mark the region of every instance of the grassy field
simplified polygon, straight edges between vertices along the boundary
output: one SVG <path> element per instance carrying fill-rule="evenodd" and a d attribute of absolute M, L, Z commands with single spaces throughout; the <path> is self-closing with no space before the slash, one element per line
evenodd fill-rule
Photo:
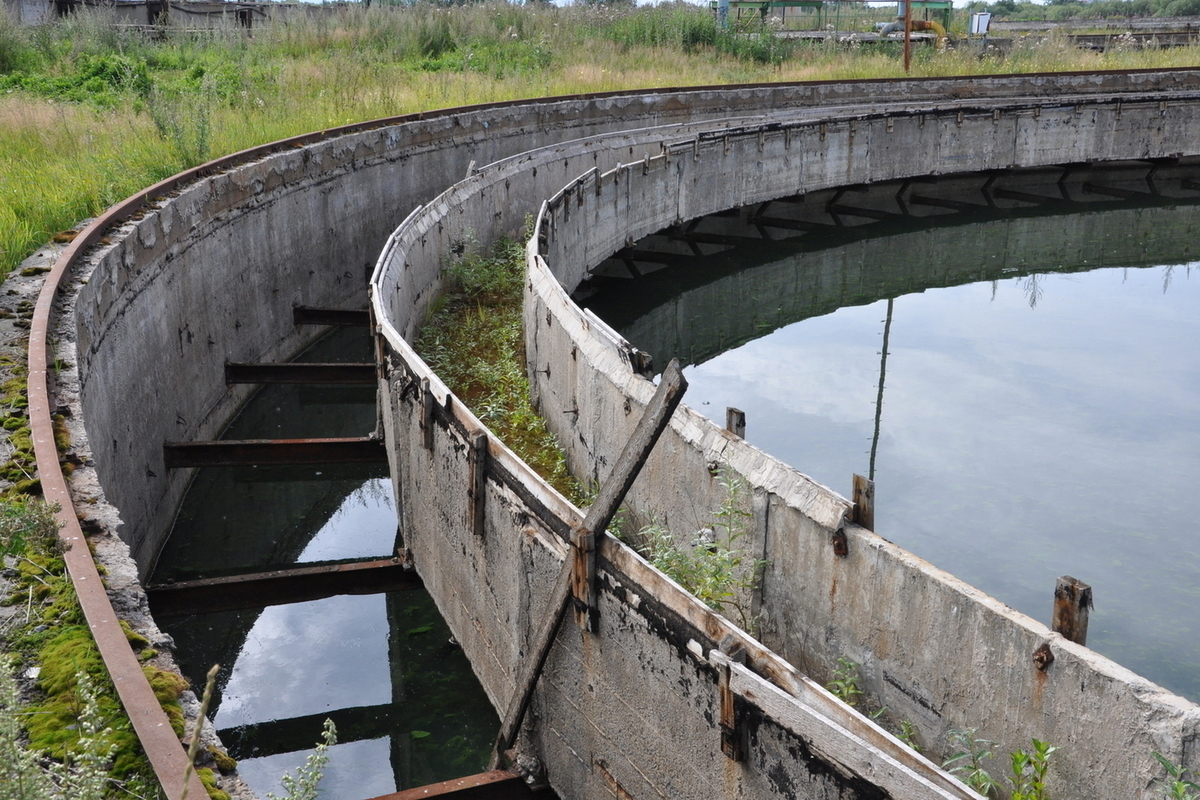
<path fill-rule="evenodd" d="M 896 51 L 787 43 L 773 37 L 720 31 L 707 11 L 687 6 L 615 10 L 604 7 L 513 6 L 502 3 L 451 7 L 424 6 L 360 8 L 255 30 L 226 29 L 200 34 L 169 30 L 160 38 L 112 28 L 102 12 L 84 13 L 53 26 L 23 29 L 0 19 L 0 276 L 52 236 L 152 182 L 213 157 L 299 133 L 405 112 L 492 100 L 657 86 L 900 76 L 903 71 Z M 1196 48 L 1088 54 L 1053 39 L 1017 49 L 1006 58 L 979 58 L 961 51 L 918 50 L 913 70 L 918 76 L 1200 64 Z"/>

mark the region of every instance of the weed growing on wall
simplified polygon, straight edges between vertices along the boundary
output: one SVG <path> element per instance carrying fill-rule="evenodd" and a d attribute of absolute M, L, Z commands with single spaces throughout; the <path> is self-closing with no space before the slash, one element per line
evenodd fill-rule
<path fill-rule="evenodd" d="M 1188 779 L 1189 772 L 1194 777 L 1200 777 L 1197 773 L 1174 763 L 1158 752 L 1151 753 L 1166 772 L 1166 779 L 1159 779 L 1154 783 L 1160 796 L 1169 800 L 1200 800 L 1200 785 Z"/>
<path fill-rule="evenodd" d="M 946 736 L 952 752 L 942 764 L 943 768 L 960 779 L 968 786 L 984 796 L 991 797 L 999 787 L 983 762 L 992 758 L 994 754 L 991 748 L 996 744 L 992 741 L 978 737 L 978 728 L 970 728 L 961 730 L 950 730 Z"/>
<path fill-rule="evenodd" d="M 723 499 L 713 514 L 713 526 L 701 528 L 686 547 L 680 547 L 674 534 L 661 524 L 653 521 L 639 532 L 640 549 L 650 562 L 711 608 L 722 613 L 735 612 L 742 628 L 754 634 L 757 629 L 757 620 L 751 612 L 750 602 L 767 562 L 749 557 L 738 546 L 738 542 L 749 533 L 749 521 L 753 515 L 745 509 L 749 487 L 744 478 L 723 465 L 718 469 L 717 476 L 723 490 Z"/>
<path fill-rule="evenodd" d="M 522 283 L 524 272 L 524 246 L 508 239 L 498 242 L 489 256 L 468 252 L 446 270 L 447 291 L 423 327 L 414 348 L 448 386 L 495 435 L 567 498 L 577 503 L 584 501 L 580 485 L 570 474 L 558 442 L 529 402 L 529 387 L 524 368 L 522 326 Z"/>
<path fill-rule="evenodd" d="M 1059 749 L 1046 742 L 1033 738 L 1032 742 L 1033 750 L 1019 750 L 1010 754 L 1012 773 L 1010 780 L 1012 788 L 1011 800 L 1049 800 L 1045 783 L 1051 755 Z"/>
<path fill-rule="evenodd" d="M 117 747 L 110 741 L 112 732 L 106 725 L 98 703 L 96 690 L 86 672 L 77 673 L 75 694 L 77 707 L 75 726 L 78 731 L 78 746 L 62 761 L 43 762 L 35 751 L 21 746 L 21 711 L 17 683 L 7 663 L 0 667 L 0 785 L 6 800 L 103 800 L 110 787 L 108 767 Z"/>

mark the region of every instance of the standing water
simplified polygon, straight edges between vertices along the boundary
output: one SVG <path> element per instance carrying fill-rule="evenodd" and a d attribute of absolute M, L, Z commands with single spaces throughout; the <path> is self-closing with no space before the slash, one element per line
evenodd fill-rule
<path fill-rule="evenodd" d="M 176 641 L 176 655 L 187 678 L 200 687 L 211 664 L 222 664 L 211 718 L 246 782 L 259 795 L 282 792 L 279 777 L 301 765 L 320 739 L 325 718 L 334 720 L 338 737 L 321 785 L 321 798 L 357 800 L 483 771 L 499 723 L 490 703 L 427 592 L 415 590 L 372 595 L 339 596 L 289 605 L 158 619 Z M 385 465 L 330 465 L 326 466 L 205 468 L 198 471 L 151 580 L 156 583 L 261 571 L 304 563 L 391 557 L 400 544 L 391 485 Z M 375 387 L 269 386 L 260 390 L 223 435 L 230 439 L 364 436 L 375 428 Z M 371 346 L 364 330 L 343 329 L 317 343 L 298 360 L 325 362 L 369 362 Z"/>
<path fill-rule="evenodd" d="M 1173 691 L 1200 700 L 1200 434 L 1200 185 L 1193 174 L 1157 181 L 1162 194 L 1148 193 L 1143 177 L 1087 176 L 1071 187 L 1054 173 L 1021 177 L 1029 185 L 981 196 L 982 177 L 931 185 L 894 184 L 815 194 L 704 221 L 649 237 L 600 267 L 583 302 L 661 365 L 674 355 L 688 366 L 688 404 L 723 426 L 728 405 L 747 412 L 747 440 L 849 497 L 852 473 L 876 480 L 876 532 L 1047 625 L 1056 577 L 1069 574 L 1095 587 L 1087 645 Z M 1108 191 L 1079 191 L 1107 181 Z"/>

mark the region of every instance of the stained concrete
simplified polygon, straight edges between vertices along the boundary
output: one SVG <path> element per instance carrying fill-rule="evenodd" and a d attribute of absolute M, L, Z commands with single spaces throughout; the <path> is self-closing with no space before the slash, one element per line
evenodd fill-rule
<path fill-rule="evenodd" d="M 578 514 L 492 439 L 489 443 L 486 531 L 476 538 L 467 525 L 465 436 L 480 428 L 404 345 L 442 285 L 439 271 L 457 245 L 516 232 L 543 200 L 589 167 L 606 174 L 621 160 L 637 162 L 601 193 L 619 215 L 601 216 L 578 258 L 556 268 L 569 286 L 629 235 L 722 202 L 733 206 L 776 192 L 940 170 L 1003 165 L 1014 151 L 1048 161 L 1169 155 L 1189 149 L 1190 94 L 1200 88 L 1200 72 L 1165 72 L 807 84 L 634 93 L 501 104 L 417 115 L 281 146 L 213 166 L 189 185 L 150 198 L 142 215 L 110 230 L 103 244 L 74 264 L 73 285 L 62 288 L 64 313 L 75 312 L 58 346 L 77 355 L 81 394 L 62 398 L 88 429 L 81 439 L 143 576 L 153 563 L 189 475 L 162 467 L 162 442 L 214 438 L 247 394 L 223 387 L 224 361 L 278 360 L 299 351 L 318 332 L 292 328 L 292 305 L 366 306 L 365 278 L 389 231 L 419 204 L 427 203 L 391 241 L 377 273 L 374 308 L 388 361 L 383 421 L 401 501 L 400 514 L 423 576 L 494 701 L 502 708 L 565 549 L 561 540 Z M 959 787 L 762 648 L 686 597 L 626 550 L 606 542 L 602 619 L 614 623 L 595 640 L 564 627 L 554 657 L 587 670 L 558 669 L 537 694 L 524 745 L 547 760 L 554 785 L 589 795 L 631 786 L 678 796 L 877 796 L 881 788 L 893 797 L 965 796 Z M 1041 637 L 981 598 L 861 530 L 851 530 L 851 560 L 835 563 L 821 545 L 849 507 L 845 500 L 750 451 L 741 451 L 685 413 L 656 458 L 677 458 L 670 470 L 651 465 L 663 498 L 711 499 L 705 456 L 715 452 L 753 478 L 770 500 L 761 507 L 795 537 L 778 544 L 783 565 L 792 546 L 821 577 L 859 578 L 877 569 L 899 583 L 876 602 L 895 601 L 906 580 L 926 586 L 933 611 L 960 605 L 979 620 L 978 659 L 1015 628 L 1014 654 Z M 623 372 L 626 346 L 611 337 L 599 345 L 583 333 L 599 324 L 580 316 L 568 341 L 545 322 L 530 358 L 553 354 L 555 383 L 536 387 L 548 409 L 572 394 L 596 408 L 578 416 L 594 429 L 571 454 L 583 474 L 601 474 L 647 386 Z M 770 629 L 794 642 L 793 662 L 825 665 L 834 650 L 873 664 L 863 654 L 897 652 L 895 682 L 917 697 L 947 679 L 929 654 L 905 650 L 913 637 L 877 629 L 880 607 L 857 595 L 853 604 L 774 609 Z M 728 762 L 699 731 L 714 703 L 714 651 L 725 638 L 745 648 L 758 686 L 731 677 L 743 713 L 737 727 L 756 745 L 746 762 Z M 1144 703 L 1149 688 L 1118 675 L 1130 712 L 1158 715 L 1162 753 L 1194 759 L 1195 709 Z M 695 695 L 640 698 L 634 693 L 645 677 L 696 675 Z M 427 377 L 437 400 L 433 452 L 424 450 L 416 396 Z M 674 208 L 661 208 L 667 152 L 677 164 L 699 157 L 717 170 L 678 172 Z M 1063 773 L 1069 787 L 1090 767 L 1120 788 L 1121 758 L 1110 769 L 1102 752 Z M 979 708 L 970 685 L 942 693 L 947 709 Z M 582 723 L 570 709 L 600 684 L 615 689 L 588 700 L 596 724 Z M 999 718 L 1021 694 L 978 695 Z M 551 278 L 534 275 L 539 304 L 561 290 Z M 633 174 L 645 169 L 650 191 L 635 202 Z M 625 738 L 635 716 L 648 732 L 641 742 Z M 829 586 L 816 580 L 802 590 L 827 599 Z M 574 320 L 564 294 L 551 315 Z M 571 198 L 582 215 L 596 213 L 583 194 Z M 779 763 L 796 773 L 763 783 Z M 1078 795 L 1110 796 L 1082 780 Z M 655 748 L 682 755 L 652 765 Z M 798 169 L 777 167 L 781 146 Z M 480 169 L 442 195 L 473 163 Z M 671 611 L 650 624 L 656 602 Z"/>

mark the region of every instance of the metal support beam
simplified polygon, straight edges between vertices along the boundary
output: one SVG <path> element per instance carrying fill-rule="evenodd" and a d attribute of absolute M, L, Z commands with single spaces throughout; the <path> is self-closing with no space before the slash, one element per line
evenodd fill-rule
<path fill-rule="evenodd" d="M 520 775 L 513 772 L 498 770 L 493 770 L 484 773 L 406 790 L 373 798 L 370 800 L 423 800 L 427 798 L 447 798 L 451 800 L 521 800 L 528 798 L 551 797 L 550 791 L 535 791 L 528 786 Z"/>
<path fill-rule="evenodd" d="M 163 452 L 166 469 L 219 466 L 327 464 L 338 463 L 387 463 L 387 454 L 382 440 L 370 437 L 339 438 L 204 441 L 187 443 L 164 442 Z"/>
<path fill-rule="evenodd" d="M 552 589 L 547 611 L 533 640 L 526 659 L 520 666 L 515 689 L 503 718 L 490 764 L 494 768 L 499 764 L 501 755 L 513 745 L 559 626 L 575 590 L 576 603 L 584 602 L 580 617 L 589 624 L 595 622 L 594 606 L 586 605 L 595 590 L 594 582 L 595 532 L 606 530 L 627 492 L 681 400 L 687 385 L 677 359 L 671 360 L 652 399 L 582 523 L 573 533 L 573 552 L 569 554 Z M 581 553 L 580 546 L 588 549 Z"/>
<path fill-rule="evenodd" d="M 295 325 L 315 325 L 354 326 L 367 327 L 370 323 L 368 309 L 343 309 L 297 306 L 293 310 L 293 321 Z"/>
<path fill-rule="evenodd" d="M 376 365 L 369 363 L 319 363 L 290 362 L 286 363 L 227 363 L 225 367 L 225 384 L 248 383 L 350 385 L 371 385 L 376 383 Z"/>
<path fill-rule="evenodd" d="M 423 585 L 418 575 L 398 558 L 327 565 L 300 566 L 264 572 L 147 586 L 146 591 L 156 616 L 177 616 L 263 607 L 315 600 L 342 594 L 371 594 L 403 590 L 419 589 Z"/>

